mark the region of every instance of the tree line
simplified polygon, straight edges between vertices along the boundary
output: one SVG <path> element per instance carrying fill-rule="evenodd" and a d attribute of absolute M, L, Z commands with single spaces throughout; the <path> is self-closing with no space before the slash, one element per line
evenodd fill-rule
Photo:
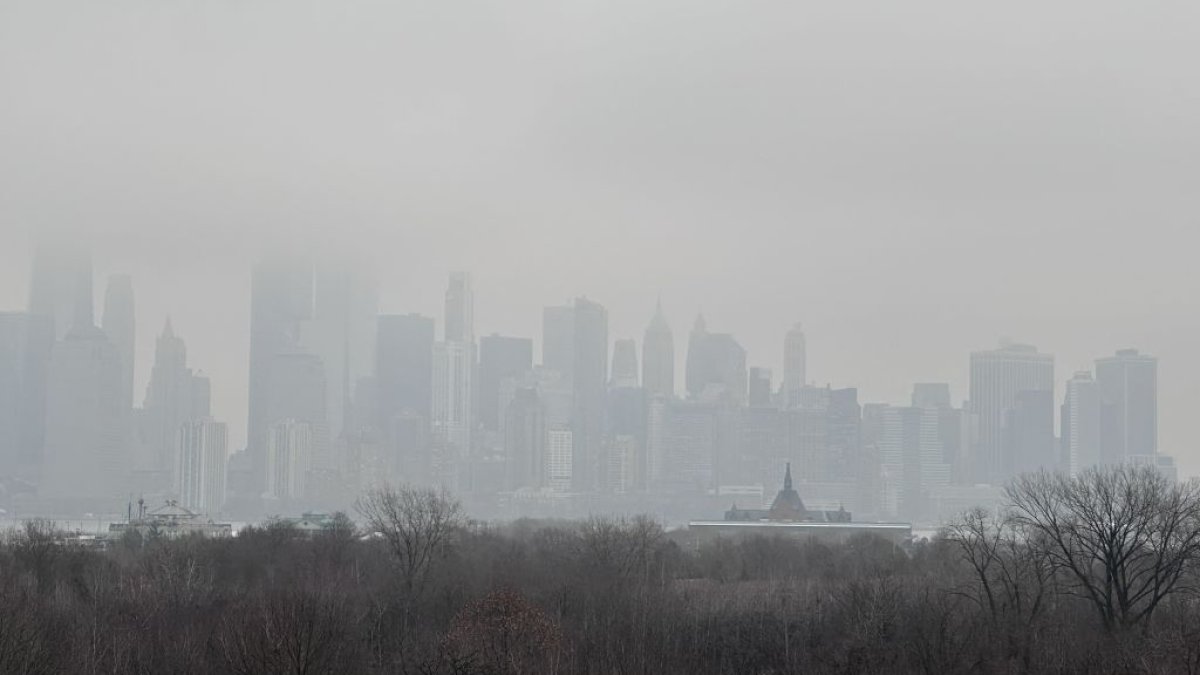
<path fill-rule="evenodd" d="M 393 673 L 474 675 L 585 673 L 1200 673 L 1200 487 L 1168 482 L 1149 468 L 1116 467 L 1069 477 L 1047 473 L 1023 476 L 1008 486 L 1005 509 L 968 511 L 932 539 L 901 548 L 868 535 L 834 543 L 756 536 L 698 541 L 684 531 L 666 532 L 650 518 L 593 518 L 582 522 L 518 521 L 500 525 L 469 521 L 455 500 L 432 490 L 382 487 L 363 496 L 354 514 L 311 536 L 281 524 L 250 528 L 231 539 L 166 539 L 129 534 L 104 551 L 66 545 L 48 522 L 29 521 L 0 542 L 0 673 Z"/>

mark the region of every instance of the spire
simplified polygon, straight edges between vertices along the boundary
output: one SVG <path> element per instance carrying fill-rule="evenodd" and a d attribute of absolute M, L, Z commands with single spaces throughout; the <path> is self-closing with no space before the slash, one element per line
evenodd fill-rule
<path fill-rule="evenodd" d="M 700 333 L 706 333 L 706 322 L 702 313 L 698 313 L 693 328 L 693 332 Z"/>
<path fill-rule="evenodd" d="M 173 328 L 171 319 L 169 315 L 167 315 L 163 331 L 161 336 L 168 338 L 173 338 L 174 336 Z"/>
<path fill-rule="evenodd" d="M 784 490 L 793 490 L 793 485 L 792 478 L 790 470 L 790 462 L 787 462 L 786 466 L 784 482 Z"/>

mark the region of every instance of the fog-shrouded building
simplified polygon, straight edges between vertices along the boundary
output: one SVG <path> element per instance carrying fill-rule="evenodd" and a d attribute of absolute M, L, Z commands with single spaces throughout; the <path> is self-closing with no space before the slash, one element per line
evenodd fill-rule
<path fill-rule="evenodd" d="M 685 377 L 688 396 L 695 400 L 723 400 L 736 404 L 744 404 L 747 399 L 747 377 L 746 352 L 730 334 L 708 332 L 704 316 L 698 316 L 689 337 Z"/>
<path fill-rule="evenodd" d="M 306 350 L 320 358 L 325 373 L 326 387 L 325 418 L 332 438 L 338 438 L 348 431 L 348 425 L 360 426 L 368 420 L 352 420 L 354 408 L 354 396 L 360 380 L 373 374 L 376 351 L 378 304 L 378 291 L 374 277 L 362 262 L 335 256 L 316 260 L 313 278 L 313 315 L 311 321 L 305 321 L 302 342 Z"/>
<path fill-rule="evenodd" d="M 312 425 L 304 421 L 291 419 L 282 419 L 273 423 L 269 429 L 269 437 L 267 457 L 267 481 L 264 498 L 282 501 L 295 501 L 303 498 L 314 452 L 314 430 Z"/>
<path fill-rule="evenodd" d="M 211 386 L 206 377 L 196 375 L 187 365 L 187 352 L 185 342 L 175 334 L 171 321 L 167 319 L 162 332 L 156 340 L 155 357 L 139 421 L 140 430 L 147 452 L 137 458 L 135 467 L 142 478 L 136 486 L 139 490 L 160 491 L 179 481 L 173 475 L 178 467 L 179 435 L 181 427 L 188 422 L 207 418 L 211 411 Z"/>
<path fill-rule="evenodd" d="M 770 369 L 759 367 L 751 367 L 749 371 L 748 392 L 748 406 L 753 407 L 766 407 L 772 405 L 772 373 Z"/>
<path fill-rule="evenodd" d="M 1120 463 L 1130 461 L 1151 462 L 1137 459 L 1154 457 L 1158 452 L 1157 423 L 1157 361 L 1155 357 L 1139 353 L 1137 349 L 1122 349 L 1113 356 L 1096 360 L 1096 381 L 1100 398 L 1101 426 L 1100 459 L 1105 463 Z"/>
<path fill-rule="evenodd" d="M 45 451 L 39 497 L 55 500 L 68 500 L 93 506 L 123 503 L 129 466 L 128 429 L 128 410 L 121 404 L 123 379 L 120 353 L 98 327 L 73 328 L 54 348 L 49 365 L 47 386 Z"/>
<path fill-rule="evenodd" d="M 180 502 L 184 507 L 200 513 L 215 515 L 220 512 L 225 502 L 228 453 L 228 432 L 226 424 L 208 419 L 188 421 L 181 425 L 178 435 L 178 461 L 175 488 Z"/>
<path fill-rule="evenodd" d="M 248 378 L 248 415 L 247 442 L 255 494 L 261 492 L 268 484 L 267 465 L 270 427 L 282 417 L 277 412 L 288 407 L 272 399 L 275 395 L 288 393 L 278 386 L 282 378 L 273 372 L 277 366 L 284 366 L 290 363 L 277 357 L 304 352 L 303 335 L 305 324 L 313 318 L 314 292 L 313 263 L 303 257 L 277 253 L 260 260 L 253 268 L 251 283 L 250 348 Z M 320 395 L 323 409 L 325 393 L 323 386 Z"/>
<path fill-rule="evenodd" d="M 983 483 L 1002 484 L 1012 477 L 1018 465 L 1011 453 L 1013 446 L 1005 439 L 1014 437 L 1005 431 L 1021 392 L 1050 392 L 1050 396 L 1025 401 L 1022 419 L 1053 417 L 1054 356 L 1039 353 L 1034 346 L 1014 344 L 992 350 L 971 353 L 970 362 L 970 409 L 978 423 L 978 438 L 974 455 L 975 481 Z M 1030 406 L 1036 405 L 1050 408 L 1049 414 L 1044 410 L 1033 411 Z"/>
<path fill-rule="evenodd" d="M 635 341 L 631 339 L 621 339 L 614 342 L 613 347 L 612 370 L 609 386 L 613 388 L 635 388 L 639 386 L 639 380 L 637 350 Z"/>
<path fill-rule="evenodd" d="M 379 409 L 377 423 L 380 429 L 389 429 L 389 419 L 406 411 L 419 415 L 428 423 L 432 404 L 433 352 L 435 337 L 435 323 L 433 318 L 416 314 L 384 315 L 379 317 L 375 365 L 376 397 Z"/>
<path fill-rule="evenodd" d="M 494 334 L 480 338 L 479 349 L 478 418 L 483 430 L 498 431 L 502 428 L 502 418 L 505 412 L 501 407 L 502 383 L 507 379 L 514 379 L 523 377 L 533 370 L 533 343 L 529 338 L 507 337 Z"/>
<path fill-rule="evenodd" d="M 806 359 L 806 337 L 801 324 L 797 324 L 786 333 L 784 341 L 783 364 L 783 377 L 781 388 L 785 404 L 791 405 L 796 392 L 807 384 Z"/>
<path fill-rule="evenodd" d="M 574 301 L 574 339 L 572 380 L 573 402 L 572 425 L 572 471 L 573 491 L 589 492 L 599 489 L 603 474 L 602 439 L 607 401 L 608 359 L 609 350 L 607 310 L 601 305 L 582 296 Z"/>
<path fill-rule="evenodd" d="M 113 275 L 107 280 L 101 329 L 119 350 L 122 364 L 122 405 L 133 408 L 133 395 L 135 344 L 135 317 L 134 294 L 131 277 L 127 275 Z"/>
<path fill-rule="evenodd" d="M 1090 371 L 1079 371 L 1066 384 L 1066 392 L 1061 411 L 1061 434 L 1062 462 L 1065 468 L 1072 476 L 1083 470 L 1101 463 L 1101 402 L 1099 388 Z"/>
<path fill-rule="evenodd" d="M 54 342 L 53 323 L 49 318 L 22 312 L 0 312 L 0 479 L 18 477 L 28 481 L 34 478 L 40 465 L 45 429 L 47 370 Z"/>
<path fill-rule="evenodd" d="M 63 232 L 43 232 L 35 245 L 28 310 L 30 314 L 46 318 L 51 322 L 54 340 L 63 340 L 73 328 L 86 329 L 94 327 L 93 272 L 91 252 L 86 241 Z"/>
<path fill-rule="evenodd" d="M 655 313 L 644 334 L 642 349 L 642 385 L 650 395 L 674 396 L 675 392 L 675 358 L 673 334 L 663 312 L 661 301 L 656 306 Z"/>
<path fill-rule="evenodd" d="M 545 448 L 546 440 L 545 412 L 535 387 L 518 388 L 505 410 L 505 435 L 504 439 L 506 474 L 506 489 L 511 491 L 523 488 L 540 488 L 546 486 L 547 460 Z"/>

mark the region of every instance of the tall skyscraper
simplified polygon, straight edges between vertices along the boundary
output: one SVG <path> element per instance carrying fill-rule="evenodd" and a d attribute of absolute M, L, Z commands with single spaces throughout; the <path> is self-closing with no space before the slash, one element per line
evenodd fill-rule
<path fill-rule="evenodd" d="M 445 296 L 445 341 L 452 342 L 474 343 L 475 339 L 474 322 L 474 299 L 472 282 L 469 274 L 464 272 L 455 272 L 450 275 L 448 287 Z"/>
<path fill-rule="evenodd" d="M 792 405 L 794 398 L 794 393 L 806 385 L 806 337 L 800 324 L 796 325 L 786 333 L 784 341 L 784 365 L 783 380 L 781 385 L 786 405 Z"/>
<path fill-rule="evenodd" d="M 250 352 L 249 364 L 248 447 L 252 468 L 252 481 L 260 492 L 267 485 L 267 458 L 269 429 L 272 423 L 271 410 L 278 407 L 271 400 L 273 380 L 272 369 L 279 355 L 303 352 L 303 325 L 313 317 L 313 269 L 309 261 L 277 253 L 260 261 L 253 270 L 251 289 Z"/>
<path fill-rule="evenodd" d="M 1157 454 L 1157 358 L 1141 354 L 1134 348 L 1117 351 L 1114 356 L 1096 360 L 1096 381 L 1099 389 L 1101 408 L 1101 461 L 1107 463 L 1120 463 L 1130 461 L 1142 461 Z"/>
<path fill-rule="evenodd" d="M 732 335 L 708 332 L 704 318 L 698 315 L 689 339 L 686 373 L 686 386 L 690 398 L 697 400 L 724 400 L 743 405 L 747 399 L 747 379 L 746 352 Z"/>
<path fill-rule="evenodd" d="M 1039 353 L 1035 347 L 1024 345 L 1009 345 L 990 351 L 973 352 L 970 359 L 970 410 L 977 418 L 979 435 L 975 455 L 976 482 L 1001 484 L 1011 478 L 1015 469 L 1014 458 L 1006 455 L 1005 430 L 1010 411 L 1016 406 L 1018 394 L 1027 391 L 1054 392 L 1054 359 L 1051 355 Z M 1043 397 L 1042 404 L 1052 406 L 1048 416 L 1053 416 L 1053 404 Z M 1046 411 L 1040 411 L 1036 417 L 1046 418 Z"/>
<path fill-rule="evenodd" d="M 159 474 L 157 485 L 137 486 L 144 488 L 164 488 L 170 484 L 171 477 L 178 465 L 178 440 L 181 427 L 187 422 L 207 418 L 210 413 L 209 386 L 206 379 L 196 375 L 187 366 L 187 354 L 185 342 L 175 335 L 170 319 L 167 319 L 163 330 L 156 342 L 155 358 L 144 402 L 143 422 L 147 428 L 143 430 L 151 452 L 150 456 L 142 459 L 149 465 L 138 466 L 139 470 Z"/>
<path fill-rule="evenodd" d="M 133 391 L 135 344 L 135 316 L 134 295 L 131 278 L 127 275 L 114 275 L 109 277 L 105 295 L 102 329 L 111 342 L 117 347 L 120 354 L 123 375 L 122 384 L 122 405 L 132 408 L 134 399 Z"/>
<path fill-rule="evenodd" d="M 434 346 L 433 371 L 432 431 L 433 439 L 442 451 L 457 475 L 458 484 L 450 487 L 460 489 L 470 489 L 468 470 L 472 456 L 472 441 L 475 422 L 475 372 L 477 365 L 473 318 L 473 294 L 470 276 L 466 272 L 451 273 L 445 297 L 445 341 Z"/>
<path fill-rule="evenodd" d="M 1098 386 L 1090 371 L 1077 372 L 1067 383 L 1065 397 L 1061 412 L 1061 434 L 1062 462 L 1072 476 L 1101 462 L 1101 401 Z"/>
<path fill-rule="evenodd" d="M 433 393 L 432 410 L 432 433 L 434 442 L 447 453 L 460 477 L 465 478 L 463 471 L 471 452 L 472 426 L 472 410 L 471 385 L 473 365 L 473 351 L 466 342 L 444 342 L 434 345 L 432 388 Z M 450 487 L 457 489 L 465 486 L 455 485 Z"/>
<path fill-rule="evenodd" d="M 275 421 L 269 428 L 267 453 L 266 457 L 267 477 L 265 496 L 270 499 L 281 500 L 297 500 L 304 497 L 315 448 L 314 434 L 312 426 L 306 422 L 289 419 Z"/>
<path fill-rule="evenodd" d="M 546 487 L 547 458 L 545 451 L 546 431 L 544 410 L 535 388 L 530 387 L 517 390 L 506 408 L 505 435 L 506 478 L 507 490 Z"/>
<path fill-rule="evenodd" d="M 887 515 L 914 519 L 930 517 L 929 506 L 929 495 L 934 489 L 950 484 L 951 467 L 944 461 L 944 453 L 940 437 L 940 423 L 938 411 L 933 408 L 884 406 L 871 409 L 871 415 L 878 415 L 875 441 L 878 445 L 882 475 L 882 493 L 883 510 Z"/>
<path fill-rule="evenodd" d="M 84 330 L 94 327 L 93 292 L 93 274 L 91 253 L 85 242 L 78 238 L 62 233 L 43 234 L 36 244 L 30 289 L 29 313 L 47 318 L 53 323 L 55 340 L 63 340 L 74 327 Z"/>
<path fill-rule="evenodd" d="M 428 422 L 432 401 L 433 355 L 435 324 L 432 318 L 414 314 L 401 315 L 384 315 L 379 317 L 376 347 L 376 376 L 382 428 L 387 428 L 387 420 L 405 410 L 419 414 Z"/>
<path fill-rule="evenodd" d="M 228 456 L 228 431 L 224 423 L 207 419 L 186 422 L 179 428 L 178 443 L 178 465 L 176 469 L 176 492 L 183 506 L 196 512 L 215 515 L 221 511 L 226 495 L 226 479 Z"/>
<path fill-rule="evenodd" d="M 770 369 L 758 367 L 750 367 L 749 372 L 748 397 L 748 405 L 755 407 L 766 407 L 772 405 L 772 395 L 771 384 L 772 374 Z"/>
<path fill-rule="evenodd" d="M 532 340 L 525 338 L 506 337 L 494 335 L 481 337 L 479 344 L 479 422 L 485 430 L 498 431 L 501 427 L 501 386 L 503 381 L 510 378 L 522 378 L 533 370 L 533 349 Z"/>
<path fill-rule="evenodd" d="M 347 415 L 353 408 L 355 391 L 360 380 L 373 374 L 377 333 L 378 295 L 374 277 L 355 261 L 336 257 L 317 261 L 314 277 L 314 311 L 312 321 L 306 323 L 303 344 L 322 361 L 326 378 L 326 417 L 331 437 L 338 438 L 346 431 Z"/>
<path fill-rule="evenodd" d="M 84 502 L 90 505 L 117 504 L 123 501 L 129 467 L 128 437 L 126 433 L 129 412 L 121 403 L 122 371 L 119 351 L 97 327 L 75 327 L 54 347 L 49 366 L 45 423 L 46 427 L 44 462 L 39 497 Z"/>
<path fill-rule="evenodd" d="M 674 344 L 672 331 L 664 316 L 660 301 L 656 306 L 655 314 L 644 335 L 643 342 L 643 385 L 649 395 L 674 396 L 675 390 L 675 363 Z"/>
<path fill-rule="evenodd" d="M 1054 434 L 1054 416 L 1055 408 L 1052 391 L 1028 390 L 1018 392 L 1014 406 L 1008 412 L 1004 431 L 1005 456 L 1010 463 L 1009 474 L 1014 475 L 1036 472 L 1040 470 L 1055 471 L 1062 468 Z"/>
<path fill-rule="evenodd" d="M 572 473 L 573 487 L 576 491 L 585 492 L 598 489 L 602 474 L 602 438 L 606 405 L 608 365 L 608 314 L 604 307 L 586 298 L 577 298 L 574 305 L 574 337 L 572 385 L 573 395 L 572 436 Z"/>
<path fill-rule="evenodd" d="M 573 305 L 544 307 L 543 316 L 542 366 L 559 372 L 569 379 L 573 378 L 575 338 L 575 309 Z"/>
<path fill-rule="evenodd" d="M 635 388 L 639 386 L 638 364 L 637 359 L 636 342 L 631 339 L 623 339 L 614 341 L 613 349 L 612 370 L 610 386 L 616 388 Z"/>
<path fill-rule="evenodd" d="M 33 479 L 40 467 L 45 430 L 47 371 L 54 340 L 53 323 L 49 318 L 25 313 L 0 313 L 0 477 L 20 476 L 27 479 Z"/>

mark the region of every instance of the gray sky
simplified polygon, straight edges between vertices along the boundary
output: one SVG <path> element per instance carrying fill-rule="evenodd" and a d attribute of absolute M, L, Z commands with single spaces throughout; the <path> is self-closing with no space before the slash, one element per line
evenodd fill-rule
<path fill-rule="evenodd" d="M 148 374 L 153 339 L 168 312 L 189 347 L 191 364 L 213 376 L 216 414 L 244 439 L 249 262 L 274 240 L 362 249 L 379 269 L 383 310 L 439 315 L 447 271 L 462 268 L 476 275 L 476 330 L 538 337 L 541 307 L 583 293 L 609 307 L 612 338 L 640 336 L 660 293 L 676 333 L 678 352 L 698 308 L 714 331 L 734 331 L 756 365 L 780 367 L 783 333 L 796 320 L 808 328 L 810 379 L 860 388 L 863 401 L 905 402 L 913 381 L 950 381 L 956 398 L 965 398 L 968 354 L 1008 335 L 1055 354 L 1059 382 L 1119 347 L 1135 346 L 1160 357 L 1161 449 L 1178 456 L 1186 473 L 1200 472 L 1200 451 L 1185 426 L 1200 405 L 1200 315 L 1194 265 L 1200 189 L 1200 4 L 1151 0 L 975 3 L 957 1 L 771 2 L 672 0 L 389 1 L 146 0 L 0 0 L 0 310 L 25 305 L 31 229 L 69 223 L 95 232 L 99 298 L 107 271 L 133 273 L 138 302 L 138 400 Z"/>

